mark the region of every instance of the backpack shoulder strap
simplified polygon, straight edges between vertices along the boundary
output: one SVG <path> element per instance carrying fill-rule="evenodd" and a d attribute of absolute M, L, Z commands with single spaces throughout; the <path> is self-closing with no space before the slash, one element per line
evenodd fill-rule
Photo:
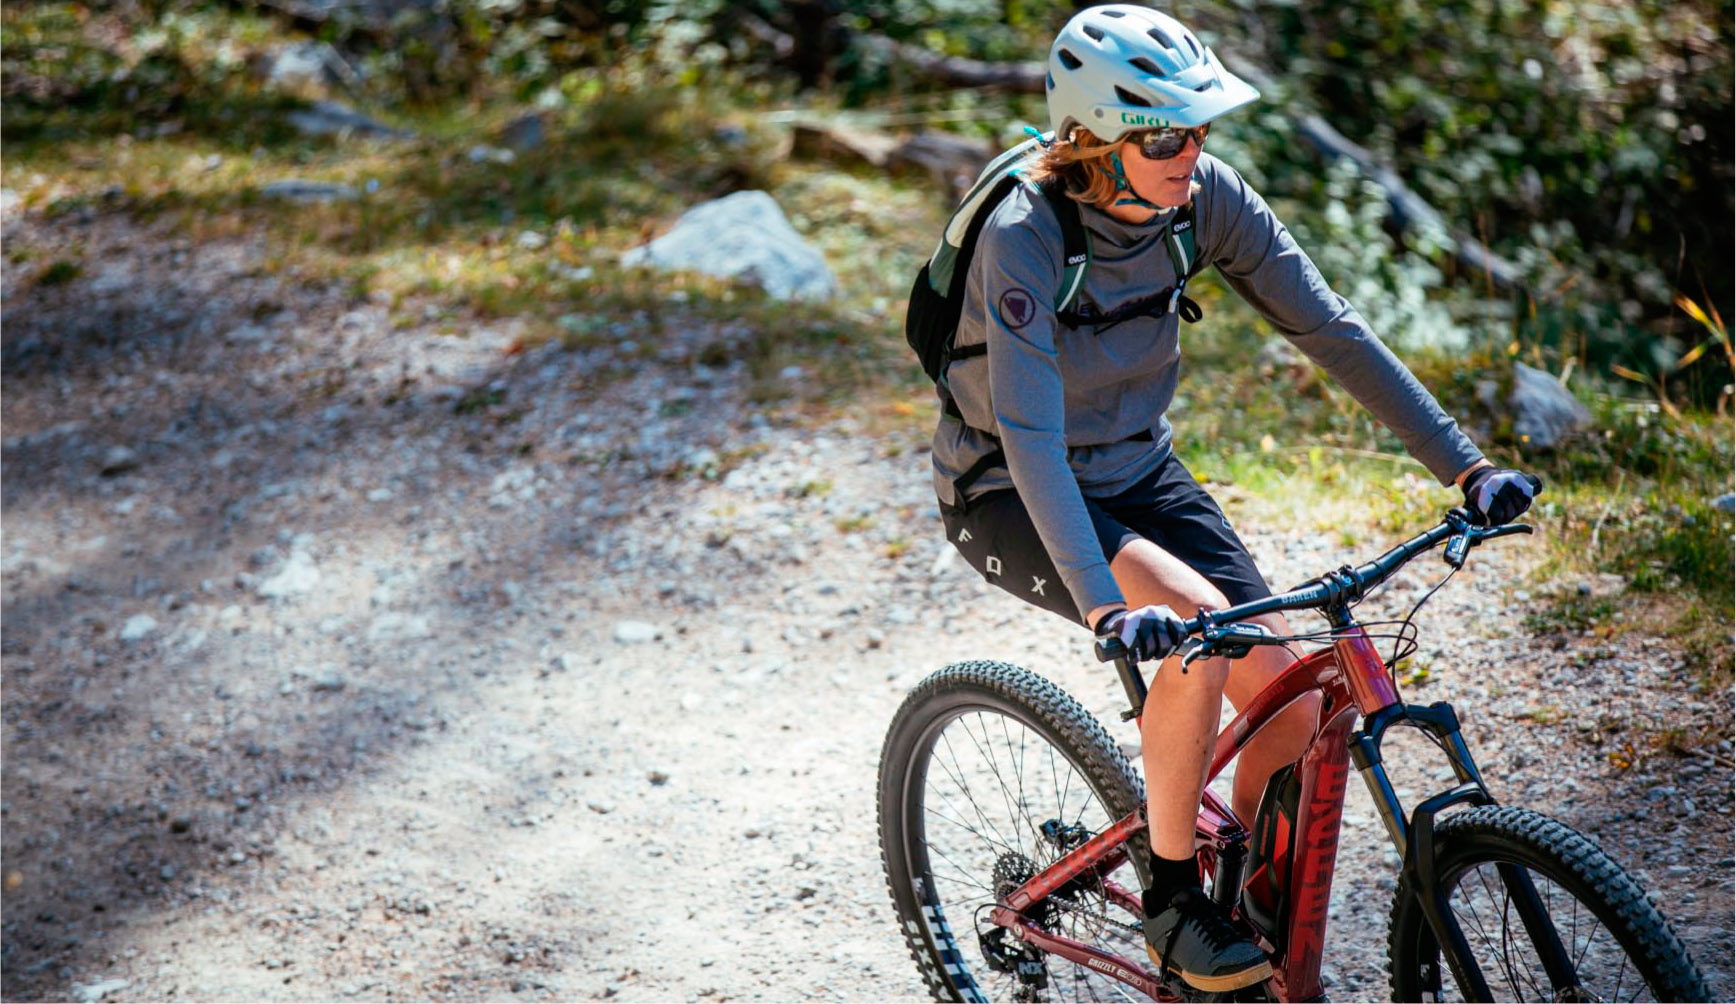
<path fill-rule="evenodd" d="M 1178 287 L 1192 277 L 1195 271 L 1196 244 L 1194 208 L 1191 201 L 1177 210 L 1168 230 L 1167 241 L 1177 277 Z"/>
<path fill-rule="evenodd" d="M 1199 319 L 1202 313 L 1196 302 L 1185 296 L 1185 286 L 1197 271 L 1197 254 L 1194 206 L 1192 200 L 1177 210 L 1166 235 L 1166 240 L 1176 277 L 1176 284 L 1170 292 L 1168 307 L 1169 312 L 1179 312 L 1183 318 L 1191 323 Z"/>
<path fill-rule="evenodd" d="M 1052 177 L 1037 186 L 1054 212 L 1061 226 L 1063 239 L 1063 275 L 1053 304 L 1057 313 L 1064 313 L 1077 296 L 1091 258 L 1089 238 L 1083 226 L 1077 201 L 1067 195 L 1062 181 Z"/>

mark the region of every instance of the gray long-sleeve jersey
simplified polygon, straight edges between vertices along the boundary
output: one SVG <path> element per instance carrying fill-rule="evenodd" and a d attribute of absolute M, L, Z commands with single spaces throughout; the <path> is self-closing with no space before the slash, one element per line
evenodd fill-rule
<path fill-rule="evenodd" d="M 1006 465 L 986 472 L 968 489 L 971 496 L 1016 484 L 1047 550 L 1082 615 L 1099 606 L 1123 601 L 1084 507 L 1083 498 L 1114 495 L 1153 471 L 1170 454 L 1172 431 L 1165 414 L 1175 394 L 1179 364 L 1179 322 L 1176 314 L 1131 319 L 1102 331 L 1058 324 L 1052 307 L 1063 271 L 1061 225 L 1039 192 L 1028 185 L 1015 188 L 986 221 L 970 268 L 956 345 L 988 344 L 988 353 L 953 362 L 947 380 L 963 421 L 944 413 L 932 442 L 935 486 L 941 500 L 954 504 L 953 481 L 997 446 L 1005 451 Z M 1214 265 L 1229 285 L 1400 438 L 1407 450 L 1445 484 L 1483 456 L 1406 367 L 1381 343 L 1358 312 L 1332 290 L 1259 195 L 1230 166 L 1203 154 L 1195 169 L 1196 260 Z M 1081 214 L 1094 254 L 1077 301 L 1106 313 L 1175 284 L 1175 268 L 1163 241 L 1169 213 L 1137 226 L 1082 205 Z"/>

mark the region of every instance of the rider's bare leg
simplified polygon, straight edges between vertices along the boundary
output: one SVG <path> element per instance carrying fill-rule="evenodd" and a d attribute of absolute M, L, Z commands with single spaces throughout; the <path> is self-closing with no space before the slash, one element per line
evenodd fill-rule
<path fill-rule="evenodd" d="M 1260 648 L 1241 660 L 1210 659 L 1194 662 L 1185 676 L 1179 670 L 1179 656 L 1167 660 L 1151 682 L 1144 710 L 1142 750 L 1147 787 L 1152 851 L 1166 859 L 1185 859 L 1194 853 L 1194 822 L 1226 691 L 1238 708 L 1287 667 L 1292 658 L 1281 648 Z M 1165 603 L 1183 617 L 1192 616 L 1200 607 L 1221 608 L 1228 605 L 1221 592 L 1197 572 L 1152 542 L 1138 539 L 1121 548 L 1110 568 L 1130 607 Z M 1238 762 L 1231 807 L 1249 827 L 1269 774 L 1300 756 L 1312 734 L 1318 700 L 1312 698 L 1295 704 L 1251 741 Z M 1274 632 L 1288 632 L 1282 616 L 1273 615 L 1259 620 Z"/>

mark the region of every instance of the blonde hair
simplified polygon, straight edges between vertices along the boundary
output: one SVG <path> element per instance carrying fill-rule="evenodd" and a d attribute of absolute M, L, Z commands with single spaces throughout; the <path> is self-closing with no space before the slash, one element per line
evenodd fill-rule
<path fill-rule="evenodd" d="M 1056 138 L 1027 172 L 1032 181 L 1040 184 L 1059 179 L 1070 198 L 1100 209 L 1113 205 L 1117 197 L 1115 173 L 1111 158 L 1121 145 L 1121 141 L 1106 142 L 1085 128 L 1076 126 L 1068 138 Z M 1189 200 L 1200 191 L 1199 182 L 1191 182 Z"/>

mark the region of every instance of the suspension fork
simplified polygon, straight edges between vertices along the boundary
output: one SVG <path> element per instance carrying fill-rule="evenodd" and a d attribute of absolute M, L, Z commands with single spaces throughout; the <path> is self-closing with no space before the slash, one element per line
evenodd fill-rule
<path fill-rule="evenodd" d="M 1409 887 L 1416 890 L 1423 913 L 1439 945 L 1446 949 L 1447 959 L 1461 990 L 1472 1000 L 1492 1000 L 1490 989 L 1472 960 L 1469 943 L 1448 904 L 1437 865 L 1434 823 L 1439 813 L 1455 805 L 1495 805 L 1465 743 L 1457 716 L 1451 705 L 1441 702 L 1428 706 L 1394 704 L 1366 717 L 1363 728 L 1350 735 L 1350 755 L 1369 790 L 1387 832 L 1400 856 Z M 1407 820 L 1382 762 L 1380 744 L 1388 728 L 1401 723 L 1431 733 L 1446 747 L 1458 785 L 1421 802 Z M 1527 871 L 1518 865 L 1500 864 L 1497 870 L 1555 990 L 1577 986 L 1573 965 Z M 1438 970 L 1431 980 L 1439 990 Z"/>

